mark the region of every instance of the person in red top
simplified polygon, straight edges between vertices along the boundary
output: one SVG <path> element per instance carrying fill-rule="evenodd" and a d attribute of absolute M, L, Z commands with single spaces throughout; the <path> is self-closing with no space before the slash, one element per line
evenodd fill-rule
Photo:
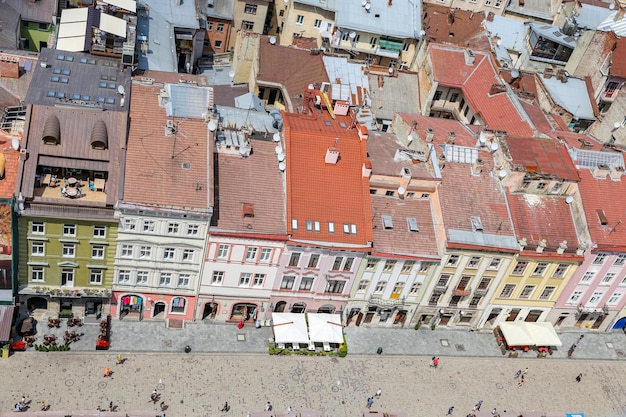
<path fill-rule="evenodd" d="M 433 364 L 434 368 L 437 368 L 439 363 L 439 358 L 437 357 L 433 360 Z"/>

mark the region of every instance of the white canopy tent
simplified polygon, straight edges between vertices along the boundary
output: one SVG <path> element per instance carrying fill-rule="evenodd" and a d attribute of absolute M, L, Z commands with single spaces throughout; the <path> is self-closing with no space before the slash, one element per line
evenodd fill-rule
<path fill-rule="evenodd" d="M 500 329 L 509 346 L 563 346 L 559 338 L 550 322 L 505 322 L 499 324 Z"/>
<path fill-rule="evenodd" d="M 307 326 L 304 314 L 290 313 L 272 313 L 274 339 L 277 344 L 283 344 L 287 343 L 296 344 L 309 344 L 309 339 L 307 330 Z"/>
<path fill-rule="evenodd" d="M 331 343 L 335 343 L 339 344 L 343 343 L 343 327 L 341 322 L 341 318 L 339 314 L 315 313 L 308 313 L 309 335 L 311 342 L 325 343 L 323 342 Z"/>

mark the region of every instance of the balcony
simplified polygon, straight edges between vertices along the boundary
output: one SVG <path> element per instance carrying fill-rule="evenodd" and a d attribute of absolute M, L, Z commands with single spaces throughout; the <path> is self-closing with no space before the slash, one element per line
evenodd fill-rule
<path fill-rule="evenodd" d="M 460 111 L 459 106 L 460 102 L 456 101 L 452 102 L 445 100 L 434 100 L 431 105 L 431 111 L 438 111 L 447 112 L 452 114 L 456 120 L 460 120 Z"/>
<path fill-rule="evenodd" d="M 615 82 L 616 81 L 611 81 L 606 84 L 604 91 L 600 95 L 600 101 L 605 102 L 612 103 L 617 96 L 620 90 L 623 83 Z"/>
<path fill-rule="evenodd" d="M 340 38 L 335 38 L 330 41 L 330 47 L 341 49 L 348 51 L 350 54 L 355 56 L 361 53 L 397 59 L 400 55 L 400 50 L 387 49 L 387 48 L 375 45 L 373 46 L 367 43 L 355 42 L 351 40 L 343 40 Z"/>
<path fill-rule="evenodd" d="M 371 305 L 373 305 L 381 307 L 394 307 L 404 305 L 405 298 L 403 297 L 402 297 L 398 299 L 385 299 L 378 297 L 370 296 L 368 303 Z"/>
<path fill-rule="evenodd" d="M 434 287 L 433 293 L 438 294 L 442 294 L 446 292 L 448 288 L 447 286 L 442 286 L 438 285 Z"/>
<path fill-rule="evenodd" d="M 478 296 L 485 296 L 487 294 L 488 290 L 487 288 L 484 289 L 478 288 L 475 291 L 475 295 Z"/>
<path fill-rule="evenodd" d="M 471 288 L 467 288 L 457 287 L 452 293 L 453 296 L 468 297 L 471 292 Z"/>

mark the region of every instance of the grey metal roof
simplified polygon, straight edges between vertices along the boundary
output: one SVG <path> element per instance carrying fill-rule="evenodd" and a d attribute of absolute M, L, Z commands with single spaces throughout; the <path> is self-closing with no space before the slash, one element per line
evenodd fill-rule
<path fill-rule="evenodd" d="M 3 0 L 2 3 L 7 3 L 15 9 L 21 16 L 23 20 L 46 23 L 51 23 L 53 18 L 57 13 L 57 0 L 40 0 L 36 1 L 20 0 Z"/>
<path fill-rule="evenodd" d="M 212 4 L 214 7 L 207 7 L 207 16 L 214 18 L 221 18 L 225 19 L 232 20 L 234 16 L 234 8 L 235 0 L 208 0 L 207 4 Z"/>
<path fill-rule="evenodd" d="M 421 17 L 422 9 L 421 0 L 396 0 L 390 7 L 387 0 L 369 0 L 371 7 L 368 14 L 362 0 L 342 0 L 335 3 L 335 23 L 337 27 L 394 37 L 402 39 L 411 38 L 417 39 L 422 28 L 422 22 Z"/>
<path fill-rule="evenodd" d="M 304 4 L 316 7 L 324 10 L 333 11 L 335 10 L 335 0 L 294 0 L 294 3 L 297 3 Z M 339 0 L 340 2 L 344 0 Z"/>
<path fill-rule="evenodd" d="M 207 113 L 210 105 L 212 92 L 211 88 L 207 87 L 200 87 L 196 85 L 182 84 L 166 84 L 165 89 L 169 95 L 169 101 L 166 106 L 166 112 L 168 117 L 179 117 L 199 119 L 203 119 L 203 113 Z"/>
<path fill-rule="evenodd" d="M 5 3 L 0 2 L 0 48 L 17 49 L 18 47 L 20 14 L 14 8 Z"/>
<path fill-rule="evenodd" d="M 348 99 L 351 105 L 359 106 L 363 104 L 364 100 L 370 89 L 368 76 L 364 73 L 362 64 L 348 62 L 347 58 L 339 57 L 324 56 L 323 59 L 327 74 L 331 84 L 340 84 L 349 86 L 350 96 Z"/>
<path fill-rule="evenodd" d="M 541 36 L 559 44 L 574 49 L 577 43 L 577 39 L 575 37 L 566 35 L 560 31 L 559 27 L 551 25 L 536 23 L 529 23 L 531 30 L 535 32 Z"/>
<path fill-rule="evenodd" d="M 274 118 L 267 113 L 248 110 L 238 109 L 234 107 L 222 106 L 216 106 L 219 114 L 219 126 L 228 129 L 240 129 L 244 127 L 251 127 L 255 132 L 271 134 L 278 132 L 279 129 L 273 128 Z"/>
<path fill-rule="evenodd" d="M 265 108 L 263 102 L 257 96 L 252 93 L 248 93 L 235 97 L 235 106 L 240 109 L 247 110 L 254 110 L 260 112 L 265 112 Z"/>
<path fill-rule="evenodd" d="M 543 74 L 538 74 L 551 97 L 557 104 L 565 109 L 574 116 L 582 119 L 591 120 L 595 120 L 593 109 L 589 97 L 586 84 L 584 80 L 568 76 L 568 80 L 565 84 L 555 77 L 547 79 L 543 77 Z"/>
<path fill-rule="evenodd" d="M 496 15 L 493 17 L 493 21 L 484 20 L 484 24 L 491 37 L 492 36 L 496 36 L 501 40 L 501 44 L 499 45 L 507 50 L 521 52 L 525 51 L 525 39 L 528 28 L 522 21 Z"/>
<path fill-rule="evenodd" d="M 615 11 L 609 15 L 604 21 L 600 23 L 597 29 L 603 31 L 613 31 L 616 35 L 621 36 L 626 36 L 626 19 L 622 17 L 616 21 L 615 19 L 618 12 Z"/>
<path fill-rule="evenodd" d="M 45 48 L 40 52 L 39 65 L 35 66 L 31 83 L 25 99 L 26 104 L 34 104 L 54 106 L 66 106 L 79 107 L 85 109 L 101 109 L 109 111 L 125 111 L 121 106 L 122 95 L 119 90 L 130 91 L 130 71 L 121 71 L 121 65 L 118 59 L 102 57 L 96 57 L 87 53 L 62 51 Z"/>
<path fill-rule="evenodd" d="M 540 0 L 526 0 L 522 1 L 518 0 L 510 0 L 505 11 L 526 16 L 534 17 L 546 20 L 551 20 L 560 5 L 560 1 L 553 10 L 552 5 L 552 1 Z M 520 7 L 520 1 L 524 5 Z"/>
<path fill-rule="evenodd" d="M 575 14 L 573 16 L 575 19 L 576 23 L 579 28 L 591 29 L 593 30 L 597 29 L 600 24 L 610 15 L 614 13 L 614 11 L 607 8 L 595 6 L 587 4 L 582 4 L 581 9 Z"/>

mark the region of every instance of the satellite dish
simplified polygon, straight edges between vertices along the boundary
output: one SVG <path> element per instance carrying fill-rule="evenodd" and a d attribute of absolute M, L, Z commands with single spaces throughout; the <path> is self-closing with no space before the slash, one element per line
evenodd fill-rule
<path fill-rule="evenodd" d="M 313 84 L 309 84 L 308 87 L 309 90 L 313 90 L 314 89 L 314 85 Z"/>
<path fill-rule="evenodd" d="M 565 201 L 566 201 L 567 204 L 571 204 L 573 201 L 574 200 L 572 196 L 568 196 Z"/>
<path fill-rule="evenodd" d="M 240 149 L 240 153 L 242 156 L 246 156 L 247 155 L 247 151 L 245 147 L 241 147 Z"/>
<path fill-rule="evenodd" d="M 230 78 L 234 78 L 235 72 L 233 70 L 229 71 L 229 74 L 228 74 Z"/>
<path fill-rule="evenodd" d="M 388 69 L 388 73 L 391 74 L 395 73 L 394 72 L 394 68 L 393 67 L 389 67 Z"/>
<path fill-rule="evenodd" d="M 405 194 L 406 190 L 404 187 L 399 187 L 397 190 L 399 195 L 401 196 Z"/>
<path fill-rule="evenodd" d="M 349 33 L 350 40 L 351 39 L 355 39 L 356 35 L 356 32 L 353 31 Z"/>
<path fill-rule="evenodd" d="M 409 134 L 407 138 L 408 142 L 412 142 L 414 139 L 413 135 L 411 134 Z"/>
<path fill-rule="evenodd" d="M 507 174 L 507 171 L 503 169 L 501 169 L 498 174 L 500 178 L 505 178 Z"/>
<path fill-rule="evenodd" d="M 282 153 L 282 147 L 279 145 L 278 144 L 275 148 L 275 152 L 277 155 L 281 153 Z"/>
<path fill-rule="evenodd" d="M 209 120 L 208 127 L 211 132 L 212 132 L 216 130 L 217 126 L 213 120 L 211 120 L 210 122 Z"/>
<path fill-rule="evenodd" d="M 269 43 L 273 45 L 275 45 L 277 41 L 276 37 L 272 36 L 270 36 L 269 39 Z"/>
<path fill-rule="evenodd" d="M 423 30 L 422 29 L 419 33 L 420 37 L 421 38 L 425 36 L 426 34 L 427 33 Z"/>
<path fill-rule="evenodd" d="M 513 69 L 511 72 L 511 76 L 514 78 L 518 78 L 520 75 L 519 71 L 517 69 Z"/>
<path fill-rule="evenodd" d="M 281 153 L 277 155 L 277 158 L 279 162 L 283 162 L 285 159 L 285 154 L 283 153 Z"/>
<path fill-rule="evenodd" d="M 620 127 L 621 127 L 621 122 L 617 121 L 619 122 L 615 122 L 614 124 L 614 128 L 617 129 Z"/>
<path fill-rule="evenodd" d="M 279 165 L 279 170 L 281 171 L 285 171 L 286 167 L 286 166 L 285 162 L 280 162 Z"/>
<path fill-rule="evenodd" d="M 279 142 L 280 140 L 280 135 L 278 132 L 273 134 L 273 141 L 275 142 Z"/>
<path fill-rule="evenodd" d="M 483 146 L 484 146 L 486 142 L 487 139 L 485 134 L 483 133 L 485 132 L 481 132 L 479 136 L 479 141 L 482 147 Z"/>
<path fill-rule="evenodd" d="M 491 144 L 491 150 L 495 152 L 497 149 L 498 151 L 499 145 L 495 142 Z"/>
<path fill-rule="evenodd" d="M 498 39 L 497 42 L 496 42 L 498 46 L 501 46 L 502 44 L 502 40 L 500 39 Z"/>
<path fill-rule="evenodd" d="M 119 86 L 118 84 L 117 90 L 120 95 L 124 95 L 125 94 L 125 90 L 124 86 L 120 84 Z"/>
<path fill-rule="evenodd" d="M 18 150 L 20 146 L 19 138 L 17 136 L 13 136 L 11 141 L 12 147 L 14 150 Z"/>
<path fill-rule="evenodd" d="M 368 2 L 365 6 L 366 11 L 369 11 L 371 8 L 371 4 Z"/>
<path fill-rule="evenodd" d="M 616 4 L 612 3 L 609 5 L 609 9 L 611 10 L 614 10 L 615 9 L 615 5 Z"/>

